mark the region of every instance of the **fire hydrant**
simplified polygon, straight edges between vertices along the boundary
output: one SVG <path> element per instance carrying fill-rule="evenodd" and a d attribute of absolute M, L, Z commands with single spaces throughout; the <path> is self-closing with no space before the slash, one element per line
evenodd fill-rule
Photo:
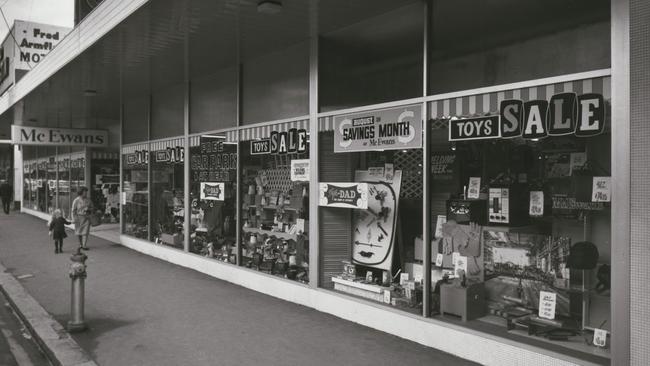
<path fill-rule="evenodd" d="M 86 329 L 86 325 L 84 319 L 84 282 L 87 275 L 85 261 L 87 260 L 87 256 L 81 252 L 81 248 L 79 248 L 76 253 L 70 257 L 72 263 L 71 263 L 69 275 L 71 279 L 71 317 L 67 324 L 67 328 L 69 332 L 78 332 Z"/>

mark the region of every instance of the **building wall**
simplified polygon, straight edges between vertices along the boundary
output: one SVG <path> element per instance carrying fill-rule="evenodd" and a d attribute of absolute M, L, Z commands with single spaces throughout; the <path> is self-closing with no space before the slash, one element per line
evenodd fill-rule
<path fill-rule="evenodd" d="M 650 168 L 647 157 L 650 153 L 650 125 L 647 118 L 650 113 L 650 41 L 650 3 L 646 0 L 630 0 L 630 122 L 631 180 L 631 231 L 630 266 L 631 281 L 630 285 L 631 351 L 631 365 L 650 365 L 650 282 L 650 247 L 647 242 L 650 235 L 650 216 L 647 211 L 650 200 L 650 190 L 647 183 L 650 179 Z M 616 243 L 622 245 L 627 243 Z"/>

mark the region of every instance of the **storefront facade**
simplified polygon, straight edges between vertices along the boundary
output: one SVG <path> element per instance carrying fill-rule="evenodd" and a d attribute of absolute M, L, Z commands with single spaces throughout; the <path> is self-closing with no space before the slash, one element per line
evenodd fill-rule
<path fill-rule="evenodd" d="M 201 2 L 180 11 L 203 10 L 177 39 L 164 39 L 162 48 L 147 56 L 146 67 L 127 58 L 119 64 L 117 101 L 120 155 L 107 151 L 23 149 L 23 208 L 44 212 L 69 207 L 70 196 L 81 183 L 94 185 L 111 202 L 103 211 L 120 223 L 121 243 L 127 247 L 264 293 L 304 305 L 485 364 L 630 364 L 629 253 L 619 247 L 629 236 L 629 175 L 629 138 L 629 122 L 618 107 L 617 30 L 621 25 L 618 1 L 534 2 L 524 7 L 476 5 L 476 15 L 456 19 L 460 6 L 438 1 L 405 1 L 376 4 L 371 12 L 347 4 L 283 2 L 275 16 L 257 8 L 238 7 L 238 19 L 218 5 Z M 149 3 L 125 20 L 127 35 L 141 19 L 168 13 L 162 1 Z M 207 31 L 223 22 L 237 30 L 227 39 Z M 249 31 L 275 30 L 276 34 L 252 41 Z M 104 168 L 85 168 L 89 158 Z M 511 20 L 508 24 L 496 22 L 497 16 Z"/>

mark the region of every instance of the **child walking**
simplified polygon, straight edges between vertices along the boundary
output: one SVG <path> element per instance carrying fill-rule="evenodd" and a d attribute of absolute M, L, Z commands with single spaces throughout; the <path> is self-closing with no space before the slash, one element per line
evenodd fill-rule
<path fill-rule="evenodd" d="M 56 209 L 53 213 L 52 218 L 49 225 L 50 234 L 53 237 L 55 245 L 55 253 L 62 253 L 62 249 L 63 239 L 67 237 L 65 230 L 65 225 L 72 224 L 64 218 L 60 209 Z"/>

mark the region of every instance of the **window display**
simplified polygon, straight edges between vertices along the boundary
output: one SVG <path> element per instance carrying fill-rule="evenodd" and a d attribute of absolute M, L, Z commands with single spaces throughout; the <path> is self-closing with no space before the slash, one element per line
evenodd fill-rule
<path fill-rule="evenodd" d="M 119 156 L 117 153 L 101 151 L 95 151 L 92 153 L 91 168 L 91 188 L 93 204 L 101 214 L 101 220 L 103 224 L 113 224 L 119 222 L 119 209 L 120 205 L 119 194 Z"/>
<path fill-rule="evenodd" d="M 148 240 L 149 234 L 149 144 L 139 144 L 122 148 L 123 170 L 123 191 L 121 200 L 123 205 L 123 224 L 122 229 L 124 234 L 138 238 Z"/>
<path fill-rule="evenodd" d="M 411 312 L 421 313 L 423 297 L 421 253 L 417 253 L 418 243 L 422 243 L 422 131 L 421 106 L 413 105 L 334 117 L 333 125 L 321 120 L 320 149 L 320 181 L 319 202 L 321 217 L 321 238 L 324 286 L 341 292 L 373 300 Z"/>
<path fill-rule="evenodd" d="M 190 147 L 191 221 L 190 252 L 210 258 L 214 258 L 225 262 L 236 263 L 236 224 L 237 156 L 237 143 L 235 139 L 236 133 L 209 134 L 190 138 Z"/>
<path fill-rule="evenodd" d="M 245 130 L 240 134 L 242 140 L 239 144 L 241 177 L 240 195 L 241 199 L 241 264 L 245 266 L 304 283 L 309 283 L 309 244 L 308 231 L 309 209 L 309 159 L 307 121 L 289 123 Z"/>
<path fill-rule="evenodd" d="M 150 240 L 156 243 L 183 249 L 184 245 L 184 219 L 185 215 L 184 206 L 184 165 L 185 155 L 182 138 L 151 143 L 150 163 L 151 181 L 151 227 Z"/>
<path fill-rule="evenodd" d="M 429 123 L 431 131 L 431 185 L 433 293 L 431 312 L 451 322 L 459 319 L 469 326 L 500 332 L 529 336 L 536 340 L 551 341 L 570 348 L 585 351 L 585 339 L 590 337 L 594 329 L 610 330 L 609 270 L 610 266 L 611 130 L 608 103 L 602 94 L 565 92 L 529 100 L 508 99 L 499 101 L 498 110 L 471 113 L 459 107 L 455 116 L 440 116 Z M 603 79 L 593 79 L 587 84 L 602 91 Z"/>

